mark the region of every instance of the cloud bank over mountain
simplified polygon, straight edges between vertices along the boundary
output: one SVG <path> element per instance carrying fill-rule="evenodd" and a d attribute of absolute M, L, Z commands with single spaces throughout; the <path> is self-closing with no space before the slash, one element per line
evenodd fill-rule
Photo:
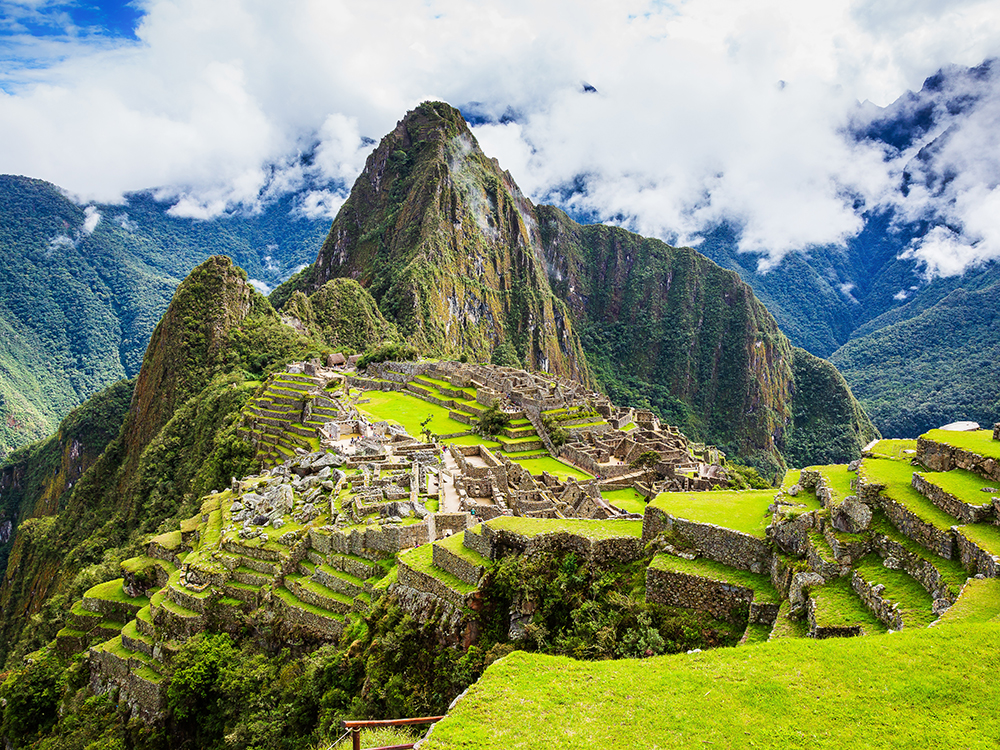
<path fill-rule="evenodd" d="M 762 253 L 763 268 L 776 263 L 788 252 L 843 242 L 861 229 L 864 211 L 892 208 L 903 221 L 930 220 L 931 229 L 907 251 L 931 274 L 953 274 L 978 261 L 1000 257 L 999 83 L 991 70 L 982 78 L 959 78 L 976 96 L 956 109 L 943 94 L 929 128 L 905 144 L 864 135 L 885 107 L 944 66 L 972 67 L 1000 53 L 1000 8 L 992 1 L 889 3 L 698 0 L 673 4 L 658 2 L 372 2 L 228 0 L 142 0 L 136 26 L 81 25 L 63 3 L 46 0 L 3 1 L 4 73 L 0 77 L 0 171 L 43 177 L 87 200 L 119 201 L 124 193 L 154 186 L 176 215 L 205 219 L 240 206 L 249 210 L 286 191 L 307 190 L 297 210 L 310 217 L 335 214 L 376 138 L 419 101 L 438 97 L 464 109 L 482 143 L 536 201 L 554 202 L 592 220 L 614 222 L 673 242 L 697 243 L 703 229 L 724 220 L 741 228 L 740 249 Z"/>

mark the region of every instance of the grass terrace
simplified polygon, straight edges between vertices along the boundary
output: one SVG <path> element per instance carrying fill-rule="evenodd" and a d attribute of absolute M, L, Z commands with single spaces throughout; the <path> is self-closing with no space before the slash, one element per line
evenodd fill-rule
<path fill-rule="evenodd" d="M 855 566 L 858 573 L 869 585 L 883 584 L 886 588 L 882 595 L 886 600 L 899 605 L 898 610 L 906 627 L 924 627 L 937 619 L 932 610 L 932 597 L 915 579 L 901 570 L 893 570 L 885 567 L 881 558 L 876 555 L 868 555 Z"/>
<path fill-rule="evenodd" d="M 856 493 L 851 486 L 851 481 L 857 477 L 856 473 L 848 471 L 847 465 L 826 465 L 807 467 L 820 472 L 826 486 L 833 492 L 833 504 L 841 502 L 847 497 Z"/>
<path fill-rule="evenodd" d="M 922 438 L 945 444 L 975 453 L 982 456 L 1000 459 L 1000 441 L 992 440 L 992 430 L 981 430 L 966 432 L 959 432 L 935 429 L 921 435 Z"/>
<path fill-rule="evenodd" d="M 887 628 L 867 608 L 852 588 L 849 577 L 841 577 L 810 590 L 810 598 L 816 602 L 815 617 L 818 627 L 848 627 L 860 625 L 867 635 L 887 632 Z"/>
<path fill-rule="evenodd" d="M 149 604 L 149 600 L 146 596 L 135 597 L 131 597 L 126 594 L 123 588 L 123 578 L 118 578 L 95 586 L 88 590 L 84 595 L 85 598 L 98 599 L 137 605 L 141 607 Z"/>
<path fill-rule="evenodd" d="M 1000 622 L 1000 579 L 992 578 L 984 579 L 970 579 L 962 590 L 958 600 L 941 616 L 942 623 L 961 621 L 967 623 Z"/>
<path fill-rule="evenodd" d="M 475 434 L 471 434 L 460 437 L 444 439 L 443 443 L 453 444 L 461 446 L 482 445 L 491 450 L 497 450 L 501 447 L 500 443 L 486 439 L 481 436 Z"/>
<path fill-rule="evenodd" d="M 776 603 L 781 602 L 781 597 L 771 583 L 769 575 L 747 572 L 704 558 L 689 560 L 669 554 L 658 554 L 653 557 L 650 568 L 696 576 L 750 589 L 755 592 L 754 600 L 759 602 Z"/>
<path fill-rule="evenodd" d="M 476 590 L 476 586 L 470 585 L 447 571 L 433 565 L 433 544 L 429 543 L 400 553 L 398 559 L 412 569 L 437 579 L 450 588 L 462 594 L 468 594 Z"/>
<path fill-rule="evenodd" d="M 981 523 L 977 524 L 965 525 L 958 527 L 959 532 L 966 538 L 991 555 L 996 556 L 1000 556 L 1000 528 L 986 523 Z"/>
<path fill-rule="evenodd" d="M 869 480 L 886 485 L 883 494 L 905 506 L 922 520 L 941 530 L 948 531 L 958 520 L 944 512 L 913 488 L 910 483 L 915 469 L 907 463 L 885 459 L 863 459 L 862 471 Z"/>
<path fill-rule="evenodd" d="M 928 561 L 938 570 L 951 590 L 957 595 L 968 578 L 968 574 L 959 561 L 946 559 L 936 555 L 926 548 L 905 536 L 895 528 L 884 514 L 878 510 L 873 513 L 871 531 L 885 536 L 901 545 L 909 552 L 920 558 Z"/>
<path fill-rule="evenodd" d="M 626 512 L 644 514 L 647 503 L 645 496 L 632 488 L 626 488 L 617 490 L 601 490 L 602 497 L 608 502 Z"/>
<path fill-rule="evenodd" d="M 992 496 L 1000 494 L 1000 489 L 995 488 L 995 483 L 991 483 L 976 474 L 959 468 L 946 472 L 917 472 L 928 481 L 953 496 L 971 505 L 986 505 L 990 504 Z M 990 492 L 983 492 L 983 488 L 992 488 L 998 491 Z"/>
<path fill-rule="evenodd" d="M 400 391 L 369 391 L 365 393 L 368 403 L 358 404 L 356 408 L 377 421 L 384 420 L 401 425 L 411 436 L 419 437 L 422 429 L 421 424 L 429 415 L 433 418 L 427 426 L 434 434 L 447 434 L 468 431 L 470 426 L 450 418 L 448 409 L 422 400 L 413 395 Z"/>
<path fill-rule="evenodd" d="M 942 626 L 867 638 L 822 640 L 787 638 L 755 646 L 641 659 L 588 662 L 518 651 L 493 664 L 433 732 L 424 750 L 518 750 L 524 748 L 788 748 L 804 749 L 880 748 L 886 750 L 960 746 L 966 750 L 993 748 L 1000 726 L 993 691 L 1000 623 L 974 626 Z"/>
<path fill-rule="evenodd" d="M 775 490 L 755 490 L 742 492 L 732 491 L 720 491 L 685 493 L 681 492 L 661 493 L 649 504 L 675 517 L 697 522 L 712 524 L 742 532 L 763 539 L 770 516 L 766 508 L 774 502 Z"/>
<path fill-rule="evenodd" d="M 869 452 L 876 458 L 883 458 L 897 460 L 907 460 L 916 453 L 916 440 L 912 439 L 883 439 L 878 441 Z"/>
<path fill-rule="evenodd" d="M 534 475 L 541 475 L 544 471 L 563 480 L 571 477 L 583 482 L 592 479 L 592 475 L 578 468 L 550 456 L 543 456 L 518 460 L 518 464 Z M 538 438 L 532 437 L 528 440 L 535 443 Z"/>
<path fill-rule="evenodd" d="M 495 530 L 507 530 L 528 537 L 563 531 L 592 539 L 599 540 L 629 536 L 638 538 L 642 537 L 642 521 L 636 520 L 546 519 L 506 516 L 501 516 L 486 523 Z"/>

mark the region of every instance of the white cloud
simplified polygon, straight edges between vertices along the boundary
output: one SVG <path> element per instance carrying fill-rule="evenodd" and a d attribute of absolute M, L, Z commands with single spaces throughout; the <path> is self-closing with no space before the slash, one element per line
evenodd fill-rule
<path fill-rule="evenodd" d="M 83 233 L 88 235 L 93 233 L 102 218 L 101 214 L 95 206 L 88 206 L 84 209 L 85 219 L 81 229 Z"/>
<path fill-rule="evenodd" d="M 306 191 L 296 210 L 308 217 L 332 216 L 371 148 L 362 137 L 379 138 L 410 108 L 425 98 L 441 98 L 457 105 L 479 102 L 482 112 L 515 112 L 517 121 L 476 126 L 479 139 L 534 200 L 567 200 L 571 208 L 670 240 L 695 243 L 706 224 L 726 219 L 742 226 L 741 248 L 763 253 L 763 269 L 806 245 L 841 243 L 861 228 L 857 205 L 895 205 L 914 216 L 931 211 L 955 227 L 962 250 L 928 241 L 910 250 L 933 273 L 944 273 L 992 252 L 998 237 L 994 217 L 996 161 L 970 166 L 975 138 L 996 139 L 988 120 L 953 137 L 942 158 L 964 168 L 945 204 L 931 193 L 900 199 L 895 190 L 907 158 L 845 137 L 858 100 L 885 105 L 945 64 L 972 65 L 1000 52 L 1000 6 L 991 0 L 800 3 L 793 0 L 691 0 L 674 6 L 649 0 L 474 3 L 446 0 L 350 3 L 345 0 L 293 0 L 279 5 L 261 0 L 146 0 L 137 43 L 67 34 L 40 41 L 17 35 L 0 82 L 0 171 L 46 178 L 86 200 L 112 201 L 127 191 L 158 187 L 157 196 L 174 201 L 173 214 L 203 220 L 240 206 L 249 211 L 288 190 Z M 587 189 L 569 199 L 559 190 L 575 181 Z M 598 92 L 582 93 L 582 80 Z"/>
<path fill-rule="evenodd" d="M 256 279 L 248 279 L 248 283 L 252 286 L 259 292 L 264 295 L 268 295 L 271 291 L 271 287 L 263 281 Z"/>

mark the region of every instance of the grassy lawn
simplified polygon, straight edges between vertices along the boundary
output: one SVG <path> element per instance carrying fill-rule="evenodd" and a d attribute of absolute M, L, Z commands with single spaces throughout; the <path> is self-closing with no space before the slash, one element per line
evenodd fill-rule
<path fill-rule="evenodd" d="M 702 558 L 690 560 L 667 554 L 657 554 L 650 564 L 650 568 L 680 573 L 709 579 L 751 589 L 755 592 L 754 601 L 776 603 L 781 602 L 781 597 L 771 584 L 769 575 L 747 572 L 710 560 Z"/>
<path fill-rule="evenodd" d="M 992 440 L 992 430 L 982 430 L 967 432 L 955 432 L 935 429 L 928 432 L 920 437 L 966 450 L 984 456 L 1000 459 L 1000 441 Z"/>
<path fill-rule="evenodd" d="M 472 434 L 461 437 L 444 439 L 443 443 L 452 444 L 463 446 L 476 445 L 482 445 L 492 450 L 496 450 L 500 448 L 500 443 L 487 439 L 475 434 Z"/>
<path fill-rule="evenodd" d="M 989 554 L 996 556 L 1000 556 L 1000 529 L 990 524 L 984 523 L 977 524 L 965 525 L 959 527 L 959 532 L 964 536 Z"/>
<path fill-rule="evenodd" d="M 906 463 L 885 459 L 863 459 L 862 473 L 872 481 L 886 485 L 883 494 L 900 503 L 924 521 L 941 530 L 948 530 L 959 521 L 943 511 L 910 486 L 915 468 Z"/>
<path fill-rule="evenodd" d="M 866 607 L 851 587 L 849 576 L 835 579 L 811 590 L 809 595 L 816 603 L 815 617 L 818 627 L 848 627 L 860 625 L 867 635 L 886 632 L 886 628 Z"/>
<path fill-rule="evenodd" d="M 550 456 L 546 456 L 519 460 L 517 463 L 534 475 L 541 475 L 543 471 L 564 480 L 569 477 L 582 481 L 592 479 L 593 475 Z M 537 441 L 537 438 L 531 438 L 530 441 Z M 510 443 L 516 441 L 506 441 Z"/>
<path fill-rule="evenodd" d="M 427 426 L 434 434 L 449 434 L 468 430 L 469 426 L 448 416 L 449 409 L 422 400 L 411 394 L 393 391 L 369 391 L 365 395 L 369 402 L 357 405 L 358 410 L 377 420 L 385 420 L 402 426 L 411 436 L 419 437 L 422 429 L 421 424 L 429 415 L 433 418 Z"/>
<path fill-rule="evenodd" d="M 475 586 L 469 584 L 446 571 L 433 565 L 432 556 L 432 544 L 425 544 L 399 554 L 398 559 L 413 569 L 437 579 L 450 588 L 462 594 L 468 594 L 476 590 Z"/>
<path fill-rule="evenodd" d="M 100 599 L 104 600 L 144 606 L 149 603 L 149 599 L 143 596 L 134 598 L 127 595 L 123 588 L 123 579 L 119 578 L 94 586 L 84 594 L 84 598 Z"/>
<path fill-rule="evenodd" d="M 916 439 L 882 439 L 877 442 L 870 451 L 875 457 L 899 460 L 907 460 L 912 457 L 913 453 L 908 454 L 903 451 L 913 451 L 915 454 L 916 446 Z"/>
<path fill-rule="evenodd" d="M 1000 579 L 992 578 L 969 580 L 955 604 L 942 615 L 942 622 L 956 622 L 960 621 L 970 623 L 994 621 L 1000 621 Z"/>
<path fill-rule="evenodd" d="M 992 690 L 997 662 L 995 644 L 1000 634 L 1000 623 L 970 626 L 942 626 L 868 638 L 816 640 L 790 638 L 748 647 L 641 659 L 589 662 L 517 651 L 492 665 L 434 731 L 424 750 L 554 748 L 760 748 L 819 749 L 866 748 L 903 749 L 959 746 L 971 750 L 994 748 L 1000 724 Z"/>
<path fill-rule="evenodd" d="M 602 496 L 606 501 L 619 508 L 627 512 L 643 514 L 647 503 L 644 495 L 631 488 L 626 488 L 617 490 L 604 490 L 601 492 Z"/>
<path fill-rule="evenodd" d="M 1000 488 L 995 487 L 996 483 L 991 483 L 976 474 L 956 468 L 947 472 L 918 472 L 926 480 L 962 501 L 972 505 L 989 505 L 993 495 L 1000 495 Z M 983 492 L 982 488 L 993 488 L 998 490 L 994 492 Z"/>
<path fill-rule="evenodd" d="M 662 493 L 653 500 L 651 505 L 673 516 L 697 522 L 708 523 L 728 528 L 765 539 L 765 529 L 770 518 L 766 508 L 774 502 L 775 490 L 753 490 L 744 492 L 722 491 L 683 493 Z"/>
<path fill-rule="evenodd" d="M 473 565 L 489 567 L 492 563 L 474 550 L 469 548 L 464 545 L 464 532 L 460 534 L 454 534 L 434 543 L 444 548 Z"/>
<path fill-rule="evenodd" d="M 847 465 L 825 465 L 808 467 L 819 472 L 826 486 L 833 492 L 833 504 L 841 502 L 845 498 L 855 493 L 851 486 L 851 482 L 858 475 L 849 471 Z"/>
<path fill-rule="evenodd" d="M 868 555 L 855 567 L 859 574 L 869 584 L 883 584 L 886 588 L 881 597 L 899 605 L 898 609 L 906 627 L 925 627 L 937 618 L 932 611 L 932 597 L 916 580 L 901 570 L 894 570 L 884 567 L 881 558 L 876 555 Z"/>
<path fill-rule="evenodd" d="M 493 529 L 503 529 L 528 537 L 563 531 L 596 540 L 630 536 L 640 538 L 642 534 L 642 521 L 616 520 L 605 521 L 581 519 L 539 519 L 522 517 L 502 516 L 486 523 Z"/>

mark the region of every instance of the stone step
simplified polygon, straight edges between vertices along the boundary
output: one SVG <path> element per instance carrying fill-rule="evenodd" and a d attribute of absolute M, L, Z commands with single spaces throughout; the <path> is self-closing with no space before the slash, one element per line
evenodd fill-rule
<path fill-rule="evenodd" d="M 148 606 L 138 611 L 134 621 L 136 625 L 138 632 L 147 637 L 151 638 L 155 638 L 155 627 L 152 620 L 151 607 Z"/>
<path fill-rule="evenodd" d="M 352 604 L 351 599 L 343 594 L 302 576 L 291 575 L 285 577 L 285 586 L 301 600 L 314 606 L 339 614 L 345 614 L 351 611 Z"/>
<path fill-rule="evenodd" d="M 121 630 L 122 643 L 124 647 L 132 651 L 143 653 L 151 658 L 153 657 L 154 643 L 152 638 L 140 632 L 137 627 L 136 622 L 132 621 L 124 626 Z"/>
<path fill-rule="evenodd" d="M 272 581 L 274 577 L 273 575 L 266 575 L 259 572 L 248 567 L 241 566 L 232 571 L 232 580 L 238 583 L 251 585 L 258 587 L 266 585 Z"/>
<path fill-rule="evenodd" d="M 328 560 L 330 566 L 335 569 L 353 576 L 358 579 L 364 580 L 381 575 L 382 569 L 377 563 L 357 556 L 338 554 L 330 554 Z"/>
<path fill-rule="evenodd" d="M 198 613 L 184 607 L 169 599 L 165 598 L 152 608 L 153 623 L 159 627 L 171 638 L 182 640 L 195 635 L 205 629 L 204 617 Z"/>
<path fill-rule="evenodd" d="M 309 578 L 317 583 L 337 592 L 352 598 L 365 592 L 364 581 L 354 576 L 335 569 L 328 565 L 317 566 Z"/>
<path fill-rule="evenodd" d="M 490 562 L 473 549 L 466 546 L 464 541 L 465 531 L 445 538 L 434 543 L 432 553 L 432 561 L 435 566 L 444 570 L 470 585 L 479 587 Z"/>
<path fill-rule="evenodd" d="M 179 584 L 169 584 L 166 588 L 167 599 L 184 608 L 193 611 L 200 615 L 204 615 L 211 592 L 211 587 L 202 592 L 195 592 L 190 590 Z"/>
<path fill-rule="evenodd" d="M 345 620 L 343 615 L 316 606 L 299 598 L 294 592 L 285 587 L 277 587 L 275 591 L 275 602 L 278 606 L 286 622 L 304 627 L 325 638 L 338 639 L 344 630 Z"/>
<path fill-rule="evenodd" d="M 255 605 L 259 593 L 263 587 L 251 584 L 242 583 L 230 580 L 219 586 L 219 590 L 226 596 L 236 599 L 249 605 Z"/>
<path fill-rule="evenodd" d="M 223 540 L 223 549 L 228 552 L 241 557 L 244 565 L 258 570 L 264 572 L 250 563 L 251 560 L 256 561 L 276 562 L 280 561 L 280 556 L 278 552 L 264 547 L 258 547 L 246 545 L 239 541 L 227 538 Z"/>

